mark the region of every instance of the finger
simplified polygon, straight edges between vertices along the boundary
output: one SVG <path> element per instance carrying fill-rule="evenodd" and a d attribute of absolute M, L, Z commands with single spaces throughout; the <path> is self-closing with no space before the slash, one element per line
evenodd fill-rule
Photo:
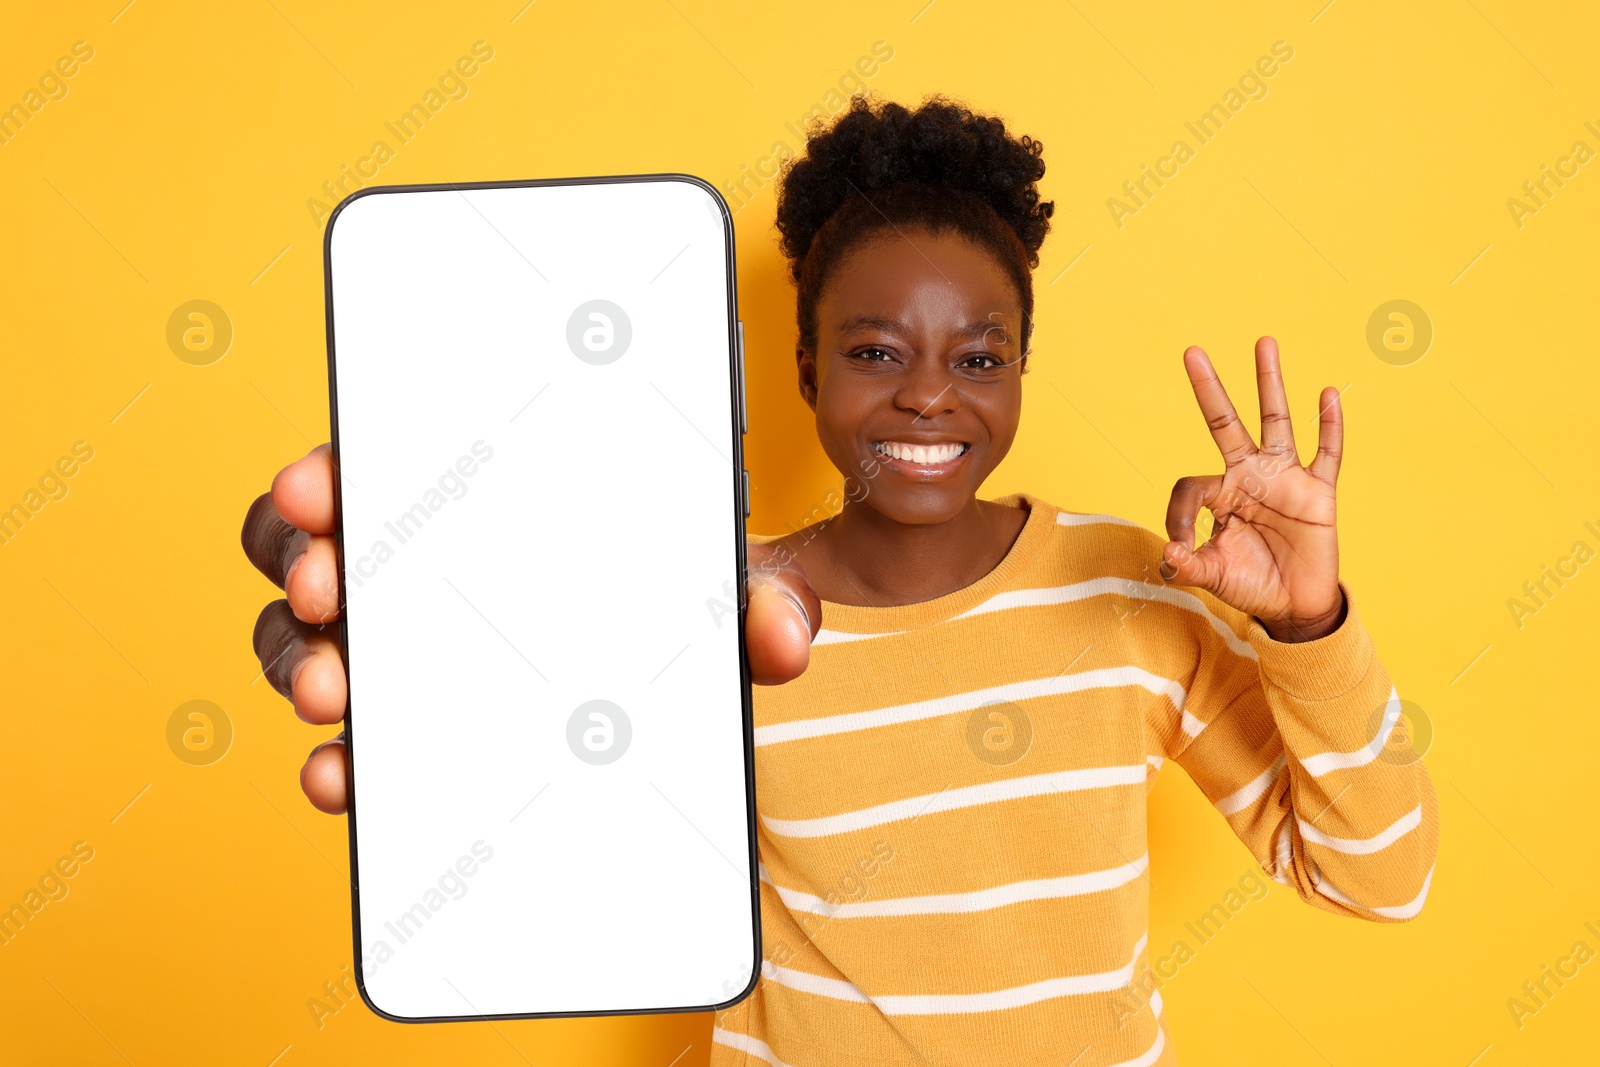
<path fill-rule="evenodd" d="M 1162 578 L 1170 584 L 1199 587 L 1213 593 L 1218 590 L 1222 569 L 1222 563 L 1213 544 L 1209 542 L 1195 551 L 1181 541 L 1169 541 L 1164 548 L 1161 562 L 1158 569 Z"/>
<path fill-rule="evenodd" d="M 1184 353 L 1184 362 L 1195 394 L 1213 437 L 1229 467 L 1241 462 L 1256 451 L 1254 442 L 1242 424 L 1206 353 L 1199 346 L 1192 346 Z"/>
<path fill-rule="evenodd" d="M 347 807 L 347 784 L 345 760 L 345 747 L 342 735 L 313 749 L 301 770 L 300 776 L 302 789 L 314 807 L 328 814 L 343 814 Z"/>
<path fill-rule="evenodd" d="M 1190 549 L 1195 548 L 1195 524 L 1200 508 L 1214 505 L 1223 484 L 1223 475 L 1191 476 L 1181 478 L 1175 483 L 1169 502 L 1165 523 L 1169 539 L 1183 544 Z"/>
<path fill-rule="evenodd" d="M 1319 441 L 1317 453 L 1309 468 L 1311 474 L 1330 485 L 1336 482 L 1342 458 L 1343 438 L 1342 402 L 1339 390 L 1331 386 L 1324 388 L 1319 397 Z"/>
<path fill-rule="evenodd" d="M 345 713 L 348 692 L 345 668 L 338 646 L 324 628 L 306 623 L 295 617 L 287 602 L 280 599 L 267 605 L 260 614 L 253 634 L 253 644 L 265 678 L 275 691 L 292 701 L 297 715 L 304 721 L 324 725 L 339 721 Z"/>
<path fill-rule="evenodd" d="M 806 579 L 802 568 L 787 550 L 750 544 L 747 559 L 748 597 L 746 619 L 746 646 L 753 682 L 765 685 L 781 684 L 799 676 L 807 668 L 811 641 L 820 628 L 822 612 L 821 601 Z"/>
<path fill-rule="evenodd" d="M 1298 462 L 1290 413 L 1283 380 L 1277 342 L 1271 336 L 1263 336 L 1258 341 L 1255 349 L 1259 402 L 1261 417 L 1261 451 Z"/>
<path fill-rule="evenodd" d="M 809 663 L 809 653 L 812 634 L 791 600 L 768 584 L 752 586 L 747 609 L 746 634 L 748 659 L 753 683 L 763 685 L 781 684 L 802 675 Z"/>
<path fill-rule="evenodd" d="M 289 604 L 298 618 L 309 623 L 324 624 L 335 621 L 340 613 L 335 545 L 331 537 L 317 536 L 311 538 L 299 560 L 290 567 L 284 586 Z"/>
<path fill-rule="evenodd" d="M 252 564 L 275 584 L 283 588 L 291 570 L 304 554 L 312 539 L 312 535 L 295 527 L 283 519 L 276 508 L 270 491 L 258 497 L 249 507 L 241 532 L 241 541 L 245 554 Z"/>
<path fill-rule="evenodd" d="M 331 535 L 334 527 L 333 470 L 330 445 L 326 443 L 314 449 L 303 458 L 285 467 L 273 480 L 272 497 L 279 514 L 292 525 L 311 534 Z"/>

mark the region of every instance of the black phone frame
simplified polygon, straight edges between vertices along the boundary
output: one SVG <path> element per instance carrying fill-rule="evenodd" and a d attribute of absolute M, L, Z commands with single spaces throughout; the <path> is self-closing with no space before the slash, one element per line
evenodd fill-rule
<path fill-rule="evenodd" d="M 747 556 L 746 548 L 747 476 L 744 466 L 743 437 L 746 427 L 743 336 L 737 301 L 735 245 L 732 213 L 720 192 L 706 180 L 680 171 L 659 173 L 508 180 L 366 186 L 340 202 L 329 216 L 323 239 L 324 285 L 334 509 L 334 530 L 340 615 L 337 625 L 338 640 L 348 675 L 347 610 L 336 359 L 332 245 L 333 229 L 345 207 L 364 197 L 383 194 L 674 181 L 687 182 L 708 192 L 722 217 L 726 261 L 730 405 L 732 433 L 731 499 L 734 519 L 739 652 L 752 922 L 754 955 L 748 985 L 731 999 L 717 1003 L 644 1008 L 412 1017 L 395 1015 L 377 1006 L 366 990 L 362 962 L 357 832 L 357 794 L 354 761 L 353 685 L 348 687 L 344 729 L 352 914 L 353 969 L 359 996 L 371 1011 L 388 1021 L 407 1023 L 488 1022 L 507 1020 L 599 1017 L 721 1011 L 742 1001 L 752 993 L 760 977 L 762 957 L 755 794 L 752 692 L 745 632 Z"/>

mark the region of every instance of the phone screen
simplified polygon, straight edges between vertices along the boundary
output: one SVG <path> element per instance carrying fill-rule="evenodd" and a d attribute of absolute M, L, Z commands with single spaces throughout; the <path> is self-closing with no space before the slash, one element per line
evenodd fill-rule
<path fill-rule="evenodd" d="M 742 351 L 735 304 L 731 218 L 706 183 L 680 174 L 637 177 L 365 190 L 340 207 L 327 237 L 329 344 L 349 700 L 350 817 L 357 970 L 369 1005 L 397 1020 L 707 1010 L 747 993 L 758 957 L 748 675 L 743 655 Z"/>

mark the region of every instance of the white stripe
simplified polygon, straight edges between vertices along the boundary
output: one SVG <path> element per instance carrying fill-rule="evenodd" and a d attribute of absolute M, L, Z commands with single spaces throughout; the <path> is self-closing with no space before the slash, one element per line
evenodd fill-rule
<path fill-rule="evenodd" d="M 1112 991 L 1130 985 L 1135 965 L 1147 942 L 1147 934 L 1138 940 L 1128 964 L 1113 971 L 1048 979 L 1018 987 L 977 994 L 940 994 L 868 996 L 850 982 L 767 963 L 762 967 L 765 980 L 799 991 L 845 1001 L 874 1004 L 884 1015 L 924 1015 L 963 1014 L 1016 1008 L 1059 997 Z"/>
<path fill-rule="evenodd" d="M 927 796 L 912 797 L 842 814 L 808 819 L 775 819 L 763 814 L 762 822 L 770 832 L 787 837 L 818 837 L 853 831 L 922 815 L 1047 794 L 1128 785 L 1142 785 L 1146 778 L 1146 763 L 1137 765 L 1079 769 L 1017 778 L 946 790 Z"/>
<path fill-rule="evenodd" d="M 1364 839 L 1346 839 L 1329 836 L 1303 820 L 1297 819 L 1302 838 L 1307 841 L 1323 845 L 1341 853 L 1356 855 L 1364 855 L 1381 851 L 1419 825 L 1421 821 L 1421 804 L 1401 817 L 1375 837 Z"/>
<path fill-rule="evenodd" d="M 1185 708 L 1181 720 L 1181 727 L 1183 732 L 1190 737 L 1196 737 L 1202 732 L 1207 724 Z"/>
<path fill-rule="evenodd" d="M 1073 513 L 1059 510 L 1055 520 L 1058 525 L 1069 526 L 1076 526 L 1098 524 L 1112 524 L 1126 526 L 1143 529 L 1139 524 L 1119 517 L 1104 514 L 1084 513 Z"/>
<path fill-rule="evenodd" d="M 1117 577 L 1100 577 L 1062 586 L 1015 590 L 1000 593 L 979 605 L 955 617 L 959 619 L 1017 607 L 1052 606 L 1104 595 L 1118 595 L 1134 599 L 1158 601 L 1187 610 L 1204 618 L 1236 654 L 1251 659 L 1259 659 L 1254 647 L 1218 617 L 1195 595 L 1176 588 Z"/>
<path fill-rule="evenodd" d="M 1290 885 L 1288 874 L 1293 862 L 1292 851 L 1292 845 L 1288 836 L 1289 821 L 1286 819 L 1280 823 L 1275 838 L 1275 855 L 1276 861 L 1275 870 L 1272 876 L 1275 881 L 1281 884 Z"/>
<path fill-rule="evenodd" d="M 1060 605 L 1095 596 L 1118 595 L 1134 599 L 1158 601 L 1189 611 L 1205 619 L 1235 654 L 1256 661 L 1258 656 L 1253 646 L 1213 613 L 1200 598 L 1181 589 L 1117 577 L 1101 577 L 1064 586 L 1014 590 L 1001 593 L 946 622 L 1014 608 Z M 853 633 L 823 628 L 812 642 L 813 646 L 845 643 L 904 634 L 909 631 L 894 631 L 882 633 Z"/>
<path fill-rule="evenodd" d="M 1164 757 L 1157 755 L 1147 755 L 1146 759 L 1147 763 L 1154 771 L 1159 772 L 1164 763 Z"/>
<path fill-rule="evenodd" d="M 879 633 L 854 633 L 820 628 L 818 633 L 811 643 L 813 647 L 824 645 L 838 644 L 883 637 L 896 636 L 907 631 L 894 631 Z"/>
<path fill-rule="evenodd" d="M 1363 747 L 1351 752 L 1328 752 L 1309 756 L 1299 762 L 1312 777 L 1320 777 L 1337 770 L 1361 767 L 1375 760 L 1386 745 L 1389 734 L 1395 726 L 1401 713 L 1401 703 L 1393 685 L 1384 715 L 1375 737 Z"/>
<path fill-rule="evenodd" d="M 763 961 L 762 970 L 763 980 L 798 991 L 855 1003 L 870 1004 L 874 1001 L 851 982 L 796 970 L 775 964 L 770 959 Z"/>
<path fill-rule="evenodd" d="M 1156 1038 L 1151 1047 L 1147 1052 L 1133 1059 L 1117 1064 L 1110 1065 L 1110 1067 L 1150 1067 L 1158 1061 L 1164 1049 L 1165 1031 L 1158 1023 Z"/>
<path fill-rule="evenodd" d="M 1358 903 L 1341 892 L 1330 882 L 1325 879 L 1316 885 L 1316 889 L 1320 894 L 1347 906 L 1370 912 L 1381 917 L 1402 920 L 1413 918 L 1422 911 L 1430 886 L 1434 868 L 1430 867 L 1419 894 L 1411 901 L 1401 905 L 1382 907 L 1372 907 Z"/>
<path fill-rule="evenodd" d="M 1286 766 L 1286 756 L 1281 753 L 1276 760 L 1266 771 L 1237 791 L 1215 802 L 1215 807 L 1223 816 L 1230 816 L 1248 807 L 1269 789 Z"/>
<path fill-rule="evenodd" d="M 1138 685 L 1159 696 L 1167 696 L 1175 708 L 1182 709 L 1186 697 L 1185 690 L 1178 682 L 1155 675 L 1141 668 L 1129 665 L 1084 671 L 1042 679 L 1021 681 L 884 708 L 764 725 L 754 729 L 754 744 L 759 746 L 922 720 L 969 711 L 987 704 L 1065 694 L 1097 688 Z M 1185 732 L 1197 733 L 1198 729 L 1190 731 L 1186 718 Z"/>
<path fill-rule="evenodd" d="M 1149 866 L 1147 853 L 1137 860 L 1115 868 L 1052 878 L 1020 881 L 971 892 L 896 898 L 849 903 L 831 904 L 823 898 L 798 890 L 777 886 L 761 866 L 761 879 L 772 886 L 789 909 L 841 919 L 939 914 L 964 914 L 985 911 L 1027 901 L 1079 896 L 1120 887 L 1143 875 Z"/>
<path fill-rule="evenodd" d="M 747 1035 L 714 1026 L 712 1041 L 726 1045 L 755 1057 L 774 1067 L 790 1067 L 776 1056 L 766 1042 Z"/>

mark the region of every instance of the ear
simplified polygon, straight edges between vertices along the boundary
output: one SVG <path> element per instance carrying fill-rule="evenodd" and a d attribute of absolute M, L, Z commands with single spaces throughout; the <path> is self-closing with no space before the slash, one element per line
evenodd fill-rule
<path fill-rule="evenodd" d="M 796 352 L 799 391 L 803 399 L 814 412 L 816 408 L 817 396 L 817 367 L 814 355 L 801 346 L 797 345 Z"/>

